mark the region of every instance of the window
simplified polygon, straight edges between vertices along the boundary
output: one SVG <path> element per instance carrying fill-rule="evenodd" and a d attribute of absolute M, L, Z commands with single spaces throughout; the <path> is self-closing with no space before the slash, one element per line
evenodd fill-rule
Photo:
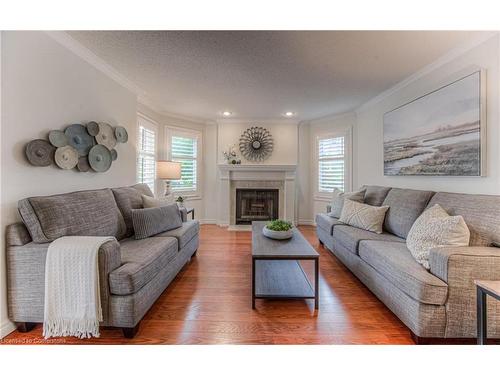
<path fill-rule="evenodd" d="M 137 161 L 136 168 L 137 176 L 136 180 L 140 183 L 146 183 L 154 193 L 155 191 L 156 163 L 156 125 L 145 118 L 139 117 L 138 121 L 137 154 Z"/>
<path fill-rule="evenodd" d="M 199 168 L 200 140 L 200 133 L 175 129 L 171 128 L 167 128 L 167 138 L 170 160 L 182 163 L 181 164 L 181 179 L 171 182 L 172 191 L 179 194 L 184 193 L 189 193 L 198 194 L 200 182 L 199 179 Z"/>
<path fill-rule="evenodd" d="M 317 166 L 318 190 L 319 193 L 332 193 L 335 187 L 343 191 L 346 189 L 345 167 L 345 136 L 330 137 L 318 137 L 317 146 L 318 168 Z"/>

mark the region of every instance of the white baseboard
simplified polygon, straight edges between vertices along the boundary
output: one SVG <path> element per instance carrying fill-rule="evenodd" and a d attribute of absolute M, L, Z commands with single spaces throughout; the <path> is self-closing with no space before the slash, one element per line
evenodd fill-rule
<path fill-rule="evenodd" d="M 199 221 L 201 225 L 206 224 L 217 224 L 217 220 L 213 219 L 200 219 Z"/>
<path fill-rule="evenodd" d="M 12 332 L 17 328 L 14 323 L 9 320 L 4 320 L 0 325 L 0 338 L 3 338 Z"/>
<path fill-rule="evenodd" d="M 298 225 L 308 225 L 315 226 L 316 224 L 314 220 L 308 219 L 299 219 L 298 221 Z"/>

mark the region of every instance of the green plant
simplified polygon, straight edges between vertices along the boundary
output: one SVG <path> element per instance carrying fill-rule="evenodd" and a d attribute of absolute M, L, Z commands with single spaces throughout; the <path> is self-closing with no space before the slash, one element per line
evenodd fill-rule
<path fill-rule="evenodd" d="M 291 222 L 279 219 L 278 220 L 274 220 L 269 222 L 266 226 L 269 229 L 275 231 L 286 231 L 290 230 L 293 226 Z"/>
<path fill-rule="evenodd" d="M 178 196 L 176 199 L 176 202 L 180 203 L 184 202 L 184 198 L 182 196 Z"/>

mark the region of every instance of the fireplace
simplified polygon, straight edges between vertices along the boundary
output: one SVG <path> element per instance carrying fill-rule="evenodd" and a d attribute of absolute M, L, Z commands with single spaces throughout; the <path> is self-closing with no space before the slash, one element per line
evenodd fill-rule
<path fill-rule="evenodd" d="M 251 224 L 252 221 L 264 221 L 278 219 L 279 207 L 279 189 L 236 189 L 236 215 L 235 219 L 237 225 L 244 224 Z"/>

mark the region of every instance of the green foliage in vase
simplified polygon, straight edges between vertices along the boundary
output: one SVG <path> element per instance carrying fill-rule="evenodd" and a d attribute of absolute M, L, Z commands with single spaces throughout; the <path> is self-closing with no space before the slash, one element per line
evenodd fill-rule
<path fill-rule="evenodd" d="M 269 229 L 275 231 L 286 231 L 290 230 L 293 226 L 291 222 L 279 219 L 280 220 L 274 220 L 269 222 L 266 226 Z"/>

